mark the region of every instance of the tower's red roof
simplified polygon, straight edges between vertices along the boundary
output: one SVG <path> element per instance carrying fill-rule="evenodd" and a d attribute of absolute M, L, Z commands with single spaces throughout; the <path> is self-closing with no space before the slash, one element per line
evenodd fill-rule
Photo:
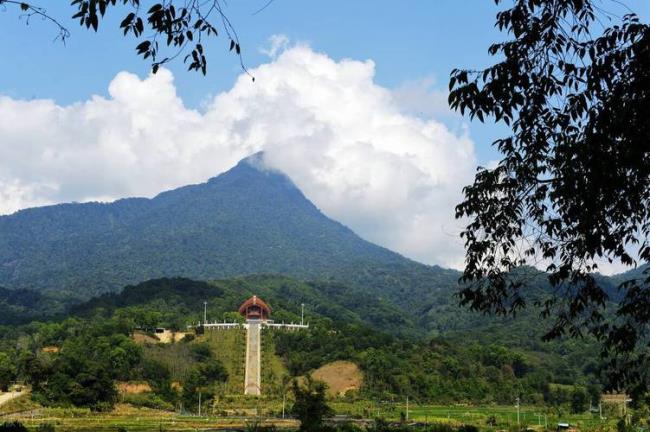
<path fill-rule="evenodd" d="M 247 308 L 252 305 L 256 305 L 265 310 L 268 316 L 272 310 L 264 301 L 255 295 L 247 300 L 240 306 L 239 311 L 240 314 L 245 315 Z"/>

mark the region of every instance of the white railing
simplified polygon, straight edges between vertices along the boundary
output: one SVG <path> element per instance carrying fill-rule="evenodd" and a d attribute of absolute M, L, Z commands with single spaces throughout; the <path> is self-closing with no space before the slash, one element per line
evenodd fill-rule
<path fill-rule="evenodd" d="M 288 324 L 282 323 L 283 324 L 271 323 L 264 323 L 262 324 L 266 327 L 275 328 L 297 329 L 304 329 L 309 328 L 309 324 L 296 324 L 292 323 Z"/>
<path fill-rule="evenodd" d="M 236 322 L 230 323 L 218 323 L 214 322 L 216 323 L 208 323 L 204 324 L 205 329 L 206 328 L 217 329 L 228 329 L 239 328 L 243 326 L 242 324 Z"/>
<path fill-rule="evenodd" d="M 203 324 L 200 322 L 196 325 L 188 325 L 188 328 L 203 327 L 207 329 L 221 330 L 225 330 L 241 328 L 248 328 L 248 324 L 235 322 L 209 322 Z M 283 323 L 276 323 L 271 320 L 263 321 L 257 321 L 255 322 L 259 322 L 263 328 L 286 329 L 290 330 L 305 329 L 309 328 L 309 324 Z"/>

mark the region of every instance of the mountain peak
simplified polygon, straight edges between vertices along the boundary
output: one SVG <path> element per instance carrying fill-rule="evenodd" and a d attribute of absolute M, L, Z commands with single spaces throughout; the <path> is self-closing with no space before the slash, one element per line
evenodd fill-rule
<path fill-rule="evenodd" d="M 277 179 L 281 178 L 285 180 L 291 181 L 289 177 L 286 174 L 279 170 L 268 166 L 265 160 L 265 154 L 262 150 L 258 152 L 250 155 L 242 159 L 234 166 L 228 170 L 208 180 L 208 182 L 212 182 L 216 181 L 224 176 L 241 175 L 239 174 L 247 173 L 250 175 L 254 173 L 262 174 L 266 177 L 276 177 Z"/>
<path fill-rule="evenodd" d="M 265 151 L 259 151 L 241 160 L 238 164 L 247 164 L 258 169 L 258 170 L 263 171 L 269 169 L 264 159 L 265 157 Z"/>
<path fill-rule="evenodd" d="M 259 207 L 260 201 L 276 200 L 268 205 L 282 205 L 283 202 L 301 206 L 306 209 L 312 209 L 317 211 L 315 206 L 306 198 L 302 192 L 285 173 L 266 165 L 263 152 L 258 152 L 241 160 L 233 167 L 225 172 L 210 179 L 207 184 L 197 185 L 198 191 L 220 195 L 224 193 L 236 192 L 231 198 L 237 200 L 249 201 L 253 207 Z"/>
<path fill-rule="evenodd" d="M 152 199 L 122 200 L 107 204 L 79 204 L 72 206 L 53 206 L 0 218 L 0 286 L 55 292 L 59 295 L 84 299 L 102 292 L 119 290 L 125 285 L 162 277 L 184 277 L 205 280 L 251 274 L 279 274 L 309 279 L 333 279 L 386 294 L 393 292 L 401 298 L 410 285 L 427 280 L 434 287 L 441 275 L 439 270 L 415 263 L 393 252 L 363 240 L 348 228 L 321 213 L 284 173 L 266 166 L 263 153 L 256 153 L 240 161 L 236 166 L 204 183 L 164 192 Z M 398 287 L 390 275 L 396 271 L 413 282 L 401 282 Z M 385 280 L 384 287 L 378 280 Z"/>

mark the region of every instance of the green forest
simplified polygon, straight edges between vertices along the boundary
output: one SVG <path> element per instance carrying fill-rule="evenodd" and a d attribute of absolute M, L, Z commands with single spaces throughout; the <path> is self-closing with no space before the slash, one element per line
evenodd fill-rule
<path fill-rule="evenodd" d="M 211 282 L 201 282 L 184 279 L 158 279 L 125 288 L 120 294 L 107 294 L 71 308 L 67 316 L 2 327 L 0 366 L 0 386 L 6 390 L 15 381 L 31 385 L 33 399 L 43 405 L 88 407 L 99 411 L 111 409 L 118 400 L 115 382 L 147 382 L 153 391 L 146 396 L 131 396 L 131 402 L 157 408 L 194 410 L 199 389 L 205 401 L 215 401 L 227 395 L 224 384 L 230 377 L 214 346 L 207 342 L 201 331 L 186 336 L 178 343 L 166 345 L 137 344 L 131 336 L 137 331 L 146 334 L 158 326 L 181 331 L 202 319 L 203 302 L 207 301 L 207 318 L 220 321 L 237 319 L 236 309 L 243 300 L 254 293 L 266 299 L 273 307 L 273 318 L 279 322 L 299 322 L 300 303 L 306 304 L 310 330 L 298 332 L 269 331 L 274 353 L 282 362 L 286 379 L 307 375 L 316 368 L 336 360 L 348 360 L 357 364 L 365 374 L 362 389 L 343 396 L 347 400 L 401 400 L 407 396 L 419 403 L 513 404 L 516 397 L 526 404 L 553 406 L 572 412 L 583 412 L 598 404 L 603 385 L 599 377 L 598 355 L 588 341 L 572 340 L 541 343 L 536 325 L 526 318 L 509 322 L 485 319 L 468 334 L 462 331 L 449 332 L 444 335 L 428 336 L 418 332 L 412 318 L 382 302 L 336 284 L 308 283 L 281 276 L 255 276 Z M 440 316 L 442 322 L 453 318 Z"/>

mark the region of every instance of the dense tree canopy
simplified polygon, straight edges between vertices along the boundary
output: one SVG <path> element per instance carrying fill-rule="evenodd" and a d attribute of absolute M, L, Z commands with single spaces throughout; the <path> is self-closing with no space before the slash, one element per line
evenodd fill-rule
<path fill-rule="evenodd" d="M 509 276 L 512 269 L 527 264 L 543 265 L 547 270 L 555 293 L 543 302 L 544 315 L 555 319 L 547 339 L 567 334 L 578 336 L 588 331 L 599 338 L 611 360 L 610 375 L 616 385 L 631 384 L 641 391 L 649 385 L 648 353 L 650 310 L 650 280 L 644 271 L 635 279 L 622 283 L 617 299 L 608 294 L 595 275 L 599 263 L 608 262 L 634 266 L 650 261 L 649 231 L 650 169 L 650 28 L 630 12 L 620 18 L 606 9 L 621 4 L 586 0 L 515 0 L 510 8 L 497 13 L 497 27 L 508 34 L 509 40 L 492 45 L 489 50 L 499 61 L 482 71 L 454 70 L 450 76 L 450 107 L 483 121 L 488 117 L 511 126 L 511 135 L 493 143 L 504 156 L 495 168 L 478 170 L 474 184 L 465 188 L 465 199 L 457 208 L 457 217 L 470 220 L 462 235 L 466 244 L 466 263 L 460 300 L 474 309 L 501 314 L 514 313 L 526 306 L 525 283 Z M 615 301 L 614 313 L 605 307 Z"/>

